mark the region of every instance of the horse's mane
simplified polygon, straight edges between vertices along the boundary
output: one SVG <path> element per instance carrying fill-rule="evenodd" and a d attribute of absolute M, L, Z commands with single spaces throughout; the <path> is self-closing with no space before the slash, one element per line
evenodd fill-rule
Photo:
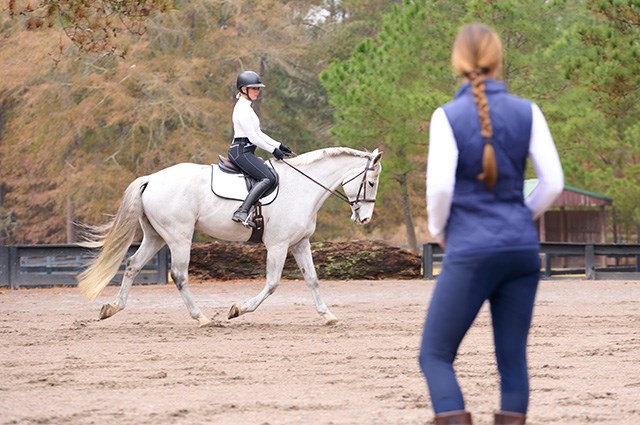
<path fill-rule="evenodd" d="M 333 157 L 345 154 L 352 156 L 356 156 L 365 158 L 369 158 L 371 154 L 370 152 L 361 151 L 346 147 L 331 147 L 305 153 L 293 158 L 287 160 L 293 165 L 308 165 L 326 157 Z"/>

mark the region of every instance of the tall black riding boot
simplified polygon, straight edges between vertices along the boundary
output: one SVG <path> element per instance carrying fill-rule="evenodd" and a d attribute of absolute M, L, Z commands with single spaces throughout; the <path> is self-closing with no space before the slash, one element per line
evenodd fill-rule
<path fill-rule="evenodd" d="M 269 188 L 271 185 L 270 179 L 263 179 L 255 184 L 240 207 L 234 213 L 232 219 L 233 221 L 241 223 L 246 227 L 256 227 L 256 225 L 253 221 L 249 220 L 249 212 L 251 208 Z"/>

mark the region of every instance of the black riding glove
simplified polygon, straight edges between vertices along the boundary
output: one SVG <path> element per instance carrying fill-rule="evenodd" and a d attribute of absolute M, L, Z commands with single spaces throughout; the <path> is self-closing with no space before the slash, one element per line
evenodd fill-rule
<path fill-rule="evenodd" d="M 278 148 L 277 148 L 273 151 L 273 155 L 276 159 L 281 160 L 284 158 L 284 155 L 282 151 Z"/>
<path fill-rule="evenodd" d="M 282 144 L 281 143 L 279 148 L 284 154 L 289 155 L 290 155 L 293 153 L 291 149 L 286 145 Z"/>

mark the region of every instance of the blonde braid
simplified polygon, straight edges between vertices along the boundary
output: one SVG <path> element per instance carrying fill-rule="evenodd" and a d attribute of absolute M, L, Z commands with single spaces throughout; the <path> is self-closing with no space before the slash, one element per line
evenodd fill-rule
<path fill-rule="evenodd" d="M 489 106 L 485 91 L 484 75 L 477 70 L 469 74 L 474 100 L 477 107 L 481 128 L 481 134 L 484 140 L 483 154 L 482 159 L 483 171 L 477 177 L 480 181 L 484 181 L 486 186 L 489 191 L 493 191 L 497 180 L 498 171 L 494 148 L 491 140 L 493 133 L 492 125 L 489 113 Z"/>
<path fill-rule="evenodd" d="M 492 142 L 493 131 L 489 113 L 489 105 L 485 90 L 485 79 L 487 75 L 493 76 L 498 74 L 501 68 L 502 56 L 502 44 L 497 34 L 490 28 L 483 24 L 476 23 L 466 25 L 460 30 L 455 40 L 452 53 L 452 64 L 458 73 L 470 81 L 472 88 L 472 92 L 480 120 L 481 132 L 484 142 L 482 162 L 483 166 L 482 172 L 477 176 L 480 181 L 484 181 L 489 192 L 493 190 L 497 182 L 498 172 L 494 148 Z"/>

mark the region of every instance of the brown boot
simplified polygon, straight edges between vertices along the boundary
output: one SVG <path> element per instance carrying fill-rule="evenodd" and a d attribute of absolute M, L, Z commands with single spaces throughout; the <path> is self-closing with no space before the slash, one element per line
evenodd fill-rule
<path fill-rule="evenodd" d="M 461 410 L 459 411 L 455 411 L 442 413 L 435 416 L 435 425 L 472 425 L 471 413 Z"/>
<path fill-rule="evenodd" d="M 526 420 L 526 415 L 521 413 L 511 412 L 506 412 L 502 411 L 495 414 L 495 420 L 494 425 L 524 425 Z"/>

